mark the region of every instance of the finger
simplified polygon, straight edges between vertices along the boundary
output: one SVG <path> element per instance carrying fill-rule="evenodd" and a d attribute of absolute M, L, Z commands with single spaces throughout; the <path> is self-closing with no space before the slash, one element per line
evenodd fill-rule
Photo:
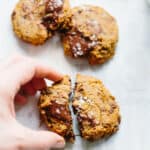
<path fill-rule="evenodd" d="M 31 82 L 28 83 L 23 86 L 22 87 L 21 89 L 25 95 L 29 95 L 32 96 L 36 94 L 36 89 L 33 88 L 35 87 L 33 87 Z"/>
<path fill-rule="evenodd" d="M 15 97 L 15 101 L 18 105 L 19 104 L 23 105 L 27 103 L 27 99 L 23 96 L 21 94 L 17 94 Z"/>
<path fill-rule="evenodd" d="M 63 75 L 59 73 L 53 69 L 48 66 L 41 63 L 35 62 L 35 77 L 40 78 L 46 78 L 53 81 L 58 81 L 62 79 Z"/>
<path fill-rule="evenodd" d="M 46 87 L 46 83 L 44 79 L 38 78 L 34 78 L 31 82 L 34 89 L 36 90 L 40 90 Z"/>
<path fill-rule="evenodd" d="M 49 67 L 30 58 L 26 58 L 26 57 L 22 59 L 24 60 L 9 67 L 9 69 L 5 71 L 5 73 L 8 77 L 7 76 L 7 83 L 10 83 L 10 86 L 9 86 L 11 93 L 8 94 L 12 97 L 14 97 L 21 87 L 30 81 L 35 77 L 36 78 L 46 78 L 55 81 L 61 80 L 63 76 L 61 75 L 63 74 L 58 73 Z M 3 87 L 7 86 L 5 84 L 6 81 L 4 81 L 1 83 Z M 10 73 L 11 75 L 13 77 L 10 77 Z M 8 90 L 9 92 L 9 89 Z"/>
<path fill-rule="evenodd" d="M 41 149 L 56 148 L 63 148 L 65 146 L 65 142 L 64 139 L 60 136 L 54 133 L 46 131 L 31 131 L 31 130 L 28 132 L 26 132 L 27 137 L 25 141 L 25 144 L 27 148 L 34 149 Z"/>
<path fill-rule="evenodd" d="M 29 82 L 33 77 L 38 78 L 45 78 L 49 79 L 53 81 L 57 81 L 62 79 L 63 75 L 57 72 L 53 69 L 48 66 L 47 66 L 32 59 L 28 58 L 27 57 L 24 61 L 17 64 L 11 68 L 13 75 L 14 73 L 14 78 L 15 76 L 17 83 L 19 79 L 19 81 L 20 81 L 22 85 L 23 85 Z"/>

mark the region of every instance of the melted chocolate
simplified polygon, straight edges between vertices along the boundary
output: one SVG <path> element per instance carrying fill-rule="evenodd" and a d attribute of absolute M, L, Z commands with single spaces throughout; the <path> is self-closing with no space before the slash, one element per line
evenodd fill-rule
<path fill-rule="evenodd" d="M 70 123 L 72 121 L 69 110 L 68 109 L 66 105 L 56 104 L 58 103 L 53 102 L 49 107 L 48 105 L 45 109 L 44 107 L 46 114 L 46 115 L 48 119 L 52 117 L 57 118 L 59 120 L 61 120 L 67 123 L 67 122 Z"/>
<path fill-rule="evenodd" d="M 57 13 L 61 11 L 62 9 L 63 1 L 61 0 L 48 0 L 46 4 L 46 13 L 50 13 L 57 12 Z"/>
<path fill-rule="evenodd" d="M 46 8 L 45 10 L 46 14 L 43 18 L 43 24 L 47 29 L 54 30 L 58 27 L 58 19 L 59 15 L 62 10 L 63 5 L 63 1 L 61 0 L 47 0 L 46 4 Z"/>
<path fill-rule="evenodd" d="M 97 43 L 95 41 L 91 41 L 89 38 L 85 37 L 82 36 L 82 33 L 74 32 L 68 32 L 66 36 L 67 40 L 68 41 L 69 41 L 70 46 L 74 57 L 81 57 L 87 55 Z M 64 35 L 65 37 L 65 34 Z"/>

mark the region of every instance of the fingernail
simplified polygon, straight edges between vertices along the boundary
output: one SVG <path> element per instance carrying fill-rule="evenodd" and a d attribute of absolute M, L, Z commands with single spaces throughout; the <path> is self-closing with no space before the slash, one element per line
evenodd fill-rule
<path fill-rule="evenodd" d="M 57 148 L 63 148 L 65 146 L 65 142 L 64 139 L 60 139 L 62 140 L 58 140 L 55 146 Z"/>

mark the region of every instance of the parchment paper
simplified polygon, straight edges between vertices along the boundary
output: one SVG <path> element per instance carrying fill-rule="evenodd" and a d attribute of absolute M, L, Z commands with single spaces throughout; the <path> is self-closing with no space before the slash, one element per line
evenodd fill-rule
<path fill-rule="evenodd" d="M 70 0 L 72 5 L 87 4 L 100 5 L 110 12 L 114 16 L 115 16 L 118 22 L 120 35 L 115 57 L 107 63 L 101 66 L 92 67 L 85 61 L 77 60 L 73 60 L 64 56 L 59 37 L 57 35 L 52 39 L 48 41 L 42 46 L 36 47 L 25 43 L 20 40 L 13 34 L 11 26 L 10 15 L 17 0 L 0 0 L 0 61 L 13 53 L 18 52 L 38 59 L 43 62 L 52 66 L 62 73 L 71 75 L 74 78 L 77 72 L 92 75 L 101 79 L 111 92 L 116 98 L 121 108 L 122 121 L 121 124 L 120 129 L 115 135 L 110 138 L 92 143 L 87 142 L 77 137 L 74 145 L 68 144 L 67 143 L 66 150 L 150 150 L 150 9 L 145 0 Z M 34 129 L 39 129 L 39 118 L 36 104 L 38 99 L 32 97 L 26 106 L 16 109 L 17 113 L 17 119 L 23 124 Z"/>

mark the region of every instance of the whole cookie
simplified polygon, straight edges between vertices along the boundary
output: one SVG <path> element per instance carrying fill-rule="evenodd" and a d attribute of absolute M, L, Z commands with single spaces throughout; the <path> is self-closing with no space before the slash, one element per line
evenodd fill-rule
<path fill-rule="evenodd" d="M 76 78 L 76 86 L 74 92 L 73 103 L 73 107 L 77 115 L 78 122 L 81 135 L 84 139 L 91 140 L 96 140 L 110 135 L 114 133 L 118 130 L 120 121 L 120 116 L 119 107 L 116 102 L 115 99 L 105 87 L 101 81 L 95 78 L 90 76 L 82 75 L 78 74 Z"/>
<path fill-rule="evenodd" d="M 115 52 L 115 47 L 118 40 L 118 27 L 115 19 L 107 12 L 102 8 L 100 7 L 93 6 L 87 5 L 85 5 L 80 7 L 76 7 L 71 10 L 71 17 L 67 27 L 62 30 L 62 40 L 64 48 L 65 53 L 67 56 L 71 56 L 75 58 L 82 57 L 87 57 L 89 61 L 90 64 L 102 64 L 113 56 Z"/>
<path fill-rule="evenodd" d="M 17 36 L 23 40 L 27 42 L 31 43 L 35 45 L 43 44 L 48 38 L 52 37 L 53 34 L 55 30 L 57 30 L 64 20 L 66 12 L 69 7 L 69 3 L 68 0 L 20 0 L 17 4 L 12 14 L 12 21 L 13 29 Z"/>

